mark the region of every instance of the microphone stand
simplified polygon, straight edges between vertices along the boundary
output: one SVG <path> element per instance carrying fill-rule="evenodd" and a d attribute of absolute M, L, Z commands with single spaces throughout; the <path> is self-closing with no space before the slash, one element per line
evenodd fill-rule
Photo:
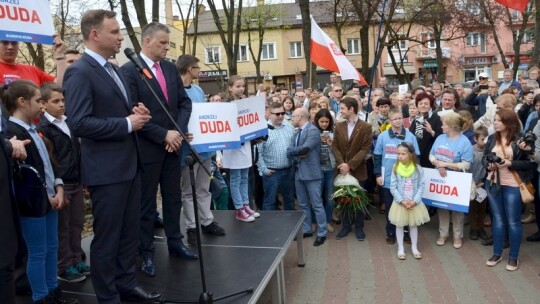
<path fill-rule="evenodd" d="M 144 70 L 136 64 L 135 65 L 143 82 L 152 94 L 152 95 L 158 102 L 177 131 L 178 131 L 184 142 L 182 145 L 187 145 L 191 153 L 190 155 L 186 156 L 185 162 L 189 167 L 195 218 L 197 241 L 197 247 L 202 285 L 202 292 L 200 295 L 198 300 L 169 300 L 162 298 L 158 303 L 189 303 L 210 304 L 217 301 L 245 293 L 249 293 L 253 292 L 253 288 L 251 287 L 244 290 L 219 297 L 214 299 L 213 293 L 207 290 L 204 262 L 201 240 L 201 235 L 198 212 L 198 206 L 195 186 L 194 165 L 196 162 L 202 167 L 212 181 L 213 181 L 213 174 L 203 165 L 199 155 L 189 142 L 186 135 L 179 127 L 160 98 L 150 84 L 145 76 Z"/>

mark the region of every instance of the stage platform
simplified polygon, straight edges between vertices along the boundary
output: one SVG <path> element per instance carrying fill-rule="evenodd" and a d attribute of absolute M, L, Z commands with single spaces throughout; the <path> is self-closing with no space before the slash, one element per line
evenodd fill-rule
<path fill-rule="evenodd" d="M 295 242 L 294 238 L 302 239 L 302 223 L 304 216 L 301 211 L 272 211 L 260 212 L 262 216 L 252 223 L 244 223 L 235 219 L 233 211 L 213 211 L 216 222 L 226 230 L 226 236 L 214 236 L 202 235 L 202 239 L 207 289 L 213 293 L 216 298 L 252 287 L 254 291 L 222 300 L 216 303 L 256 303 L 263 292 L 268 286 L 271 290 L 273 303 L 285 303 L 285 283 L 283 271 L 283 258 L 291 244 L 297 243 L 297 262 L 299 266 L 304 266 L 303 242 Z M 156 277 L 148 279 L 138 271 L 138 281 L 147 291 L 158 291 L 164 295 L 165 303 L 169 300 L 198 300 L 202 287 L 198 261 L 189 261 L 174 257 L 169 257 L 163 229 L 156 229 L 155 251 Z M 81 304 L 97 303 L 89 277 L 86 281 L 79 283 L 59 283 L 66 296 L 77 297 Z M 17 303 L 31 303 L 30 297 L 17 297 Z M 83 245 L 88 254 L 91 237 L 83 239 Z M 142 262 L 138 258 L 137 269 Z M 195 245 L 192 249 L 197 250 Z"/>

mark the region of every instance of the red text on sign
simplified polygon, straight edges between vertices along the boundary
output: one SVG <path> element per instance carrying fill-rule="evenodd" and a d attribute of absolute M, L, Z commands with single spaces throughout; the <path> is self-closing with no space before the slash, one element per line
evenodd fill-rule
<path fill-rule="evenodd" d="M 201 133 L 203 134 L 210 133 L 219 133 L 232 132 L 231 129 L 230 125 L 228 121 L 223 121 L 218 120 L 214 121 L 201 121 L 200 124 Z"/>
<path fill-rule="evenodd" d="M 41 24 L 42 23 L 36 11 L 34 10 L 30 13 L 26 8 L 20 7 L 15 7 L 7 5 L 0 5 L 0 19 L 9 19 L 15 21 L 20 21 L 25 22 L 36 23 Z"/>

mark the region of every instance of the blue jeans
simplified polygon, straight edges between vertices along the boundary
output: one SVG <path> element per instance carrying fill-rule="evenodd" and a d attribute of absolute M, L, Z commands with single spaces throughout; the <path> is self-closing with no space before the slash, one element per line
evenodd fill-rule
<path fill-rule="evenodd" d="M 265 210 L 276 210 L 276 201 L 277 195 L 279 190 L 281 190 L 283 197 L 283 204 L 284 210 L 294 210 L 294 193 L 293 180 L 291 177 L 291 171 L 289 167 L 285 169 L 279 169 L 269 176 L 265 175 L 262 176 L 263 181 L 264 193 L 264 199 L 262 209 Z"/>
<path fill-rule="evenodd" d="M 324 198 L 323 196 L 323 201 L 325 205 L 326 219 L 327 223 L 330 223 L 332 219 L 333 209 L 333 203 L 332 196 L 334 189 L 334 177 L 333 170 L 328 170 L 330 171 L 323 171 L 323 178 L 322 182 L 323 192 Z"/>
<path fill-rule="evenodd" d="M 324 237 L 327 235 L 327 227 L 326 216 L 322 201 L 321 192 L 321 185 L 322 181 L 321 179 L 306 181 L 300 180 L 296 174 L 295 183 L 298 201 L 300 207 L 305 214 L 305 218 L 303 224 L 303 233 L 311 233 L 311 222 L 312 224 L 311 208 L 313 210 L 318 228 L 317 231 L 317 236 Z"/>
<path fill-rule="evenodd" d="M 243 205 L 249 203 L 248 188 L 248 174 L 249 168 L 243 169 L 230 169 L 230 191 L 234 206 L 237 210 L 243 207 Z"/>
<path fill-rule="evenodd" d="M 501 256 L 503 252 L 503 243 L 505 238 L 505 234 L 508 229 L 509 232 L 510 249 L 509 256 L 510 259 L 518 259 L 519 251 L 521 243 L 522 233 L 521 215 L 522 203 L 520 192 L 518 187 L 503 186 L 497 187 L 486 183 L 486 190 L 488 194 L 489 203 L 491 210 L 492 217 L 493 245 L 494 255 Z"/>
<path fill-rule="evenodd" d="M 20 217 L 22 234 L 28 250 L 27 275 L 32 291 L 32 297 L 33 301 L 41 300 L 58 287 L 57 273 L 58 251 L 58 234 L 57 230 L 58 224 L 58 212 L 51 210 L 46 216 L 40 217 Z"/>

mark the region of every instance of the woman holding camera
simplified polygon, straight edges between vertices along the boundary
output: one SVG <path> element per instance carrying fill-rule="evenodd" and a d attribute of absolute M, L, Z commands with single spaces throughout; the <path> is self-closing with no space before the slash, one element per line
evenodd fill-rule
<path fill-rule="evenodd" d="M 493 227 L 493 256 L 486 261 L 486 265 L 492 267 L 496 265 L 502 260 L 503 244 L 507 227 L 509 232 L 510 250 L 506 271 L 517 271 L 519 264 L 518 258 L 522 235 L 522 225 L 520 219 L 522 207 L 522 201 L 519 188 L 521 182 L 528 183 L 533 176 L 533 172 L 537 165 L 529 157 L 531 149 L 520 137 L 521 132 L 521 123 L 516 113 L 510 109 L 498 109 L 493 124 L 495 133 L 488 137 L 483 160 L 488 172 L 485 184 L 491 210 Z"/>

